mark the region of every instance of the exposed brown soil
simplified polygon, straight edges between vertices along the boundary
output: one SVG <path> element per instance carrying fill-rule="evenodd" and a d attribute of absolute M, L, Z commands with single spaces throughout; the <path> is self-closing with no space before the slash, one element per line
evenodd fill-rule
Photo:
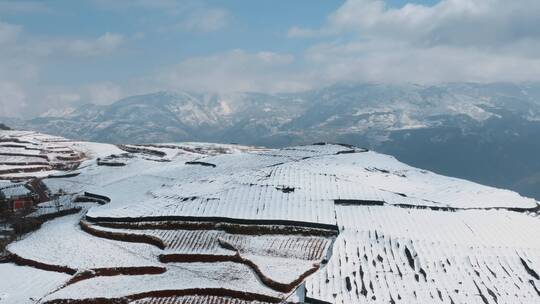
<path fill-rule="evenodd" d="M 216 165 L 211 163 L 199 161 L 188 161 L 184 163 L 187 165 L 200 165 L 202 166 L 215 168 L 216 166 Z"/>
<path fill-rule="evenodd" d="M 56 265 L 44 263 L 29 259 L 24 258 L 16 254 L 10 253 L 10 261 L 21 266 L 28 266 L 47 271 L 65 273 L 73 276 L 64 286 L 70 285 L 80 281 L 100 276 L 132 275 L 162 274 L 162 273 L 166 272 L 166 268 L 162 267 L 149 266 L 135 267 L 126 267 L 98 268 L 80 272 L 76 269 L 66 266 Z"/>
<path fill-rule="evenodd" d="M 67 161 L 77 161 L 81 160 L 82 157 L 80 155 L 76 154 L 77 155 L 73 155 L 63 156 L 59 155 L 56 157 L 58 160 Z"/>
<path fill-rule="evenodd" d="M 38 166 L 34 167 L 20 167 L 9 169 L 0 170 L 0 175 L 9 174 L 22 173 L 35 172 L 51 170 L 52 168 L 49 166 Z"/>
<path fill-rule="evenodd" d="M 62 174 L 48 175 L 47 178 L 65 178 L 74 177 L 80 175 L 80 172 L 74 172 L 72 173 Z"/>
<path fill-rule="evenodd" d="M 134 153 L 139 153 L 163 157 L 167 154 L 161 151 L 151 149 L 140 147 L 136 147 L 124 145 L 118 145 L 118 148 L 127 152 Z"/>
<path fill-rule="evenodd" d="M 162 298 L 154 297 L 146 298 L 138 300 L 130 303 L 132 304 L 270 304 L 269 302 L 253 301 L 249 301 L 236 298 L 226 297 L 210 296 L 194 295 L 189 296 L 179 296 Z"/>
<path fill-rule="evenodd" d="M 121 167 L 126 165 L 127 164 L 122 162 L 106 161 L 99 161 L 98 159 L 97 164 L 99 166 L 106 166 L 117 167 Z"/>
<path fill-rule="evenodd" d="M 91 222 L 129 222 L 133 223 L 142 222 L 193 222 L 197 223 L 202 222 L 207 222 L 216 224 L 219 223 L 224 223 L 237 225 L 256 226 L 286 226 L 325 230 L 333 231 L 337 235 L 338 229 L 337 225 L 331 224 L 325 224 L 310 222 L 306 222 L 287 220 L 276 220 L 254 219 L 246 219 L 223 217 L 209 216 L 211 217 L 187 216 L 146 216 L 134 218 L 132 217 L 92 217 L 87 215 L 86 219 Z"/>
<path fill-rule="evenodd" d="M 335 204 L 340 205 L 372 206 L 391 206 L 400 208 L 413 209 L 427 209 L 435 211 L 440 211 L 451 212 L 471 210 L 504 210 L 518 212 L 534 212 L 532 213 L 540 212 L 540 204 L 538 204 L 534 207 L 527 208 L 517 207 L 488 207 L 482 208 L 476 207 L 466 208 L 462 208 L 446 206 L 419 205 L 405 204 L 389 204 L 384 201 L 364 200 L 338 199 L 334 200 Z M 398 195 L 404 196 L 404 194 L 400 194 Z"/>
<path fill-rule="evenodd" d="M 74 201 L 77 202 L 88 203 L 88 202 L 92 203 L 96 203 L 100 205 L 103 205 L 108 203 L 111 201 L 109 197 L 104 196 L 95 194 L 88 192 L 84 192 L 82 195 L 78 195 L 75 199 Z"/>
<path fill-rule="evenodd" d="M 121 241 L 139 243 L 144 243 L 152 245 L 165 250 L 166 246 L 161 239 L 148 235 L 132 234 L 117 232 L 112 232 L 95 229 L 86 221 L 80 221 L 80 226 L 82 230 L 94 236 L 104 238 Z"/>
<path fill-rule="evenodd" d="M 48 162 L 11 162 L 7 161 L 9 162 L 0 162 L 0 165 L 21 166 L 47 166 L 49 165 Z"/>
<path fill-rule="evenodd" d="M 0 152 L 0 155 L 9 156 L 14 156 L 31 157 L 35 157 L 42 158 L 48 161 L 49 161 L 49 157 L 47 155 L 39 154 L 30 154 L 20 153 L 16 153 Z"/>
<path fill-rule="evenodd" d="M 268 234 L 287 235 L 318 236 L 333 237 L 338 235 L 337 231 L 333 230 L 281 225 L 251 225 L 233 224 L 221 222 L 203 222 L 167 221 L 153 221 L 131 222 L 107 222 L 93 221 L 87 218 L 93 225 L 111 228 L 143 230 L 151 229 L 174 230 L 182 229 L 183 230 L 220 230 L 231 234 L 254 235 Z"/>
<path fill-rule="evenodd" d="M 17 224 L 12 226 L 17 234 L 23 234 L 31 232 L 40 228 L 43 223 L 47 221 L 55 218 L 80 212 L 81 208 L 79 207 L 74 207 L 74 208 L 62 210 L 57 212 L 46 214 L 36 217 L 27 217 L 23 218 L 16 223 Z"/>
<path fill-rule="evenodd" d="M 207 289 L 201 288 L 195 289 L 173 290 L 164 290 L 147 292 L 131 295 L 126 297 L 113 299 L 103 298 L 85 299 L 81 300 L 65 299 L 47 301 L 45 304 L 126 304 L 136 300 L 152 297 L 156 297 L 163 298 L 179 296 L 200 295 L 212 296 L 229 297 L 236 298 L 248 301 L 258 301 L 270 303 L 284 303 L 283 299 L 259 294 L 244 292 L 222 288 L 209 288 Z"/>
<path fill-rule="evenodd" d="M 18 255 L 11 253 L 10 258 L 11 261 L 18 265 L 24 266 L 28 266 L 43 270 L 64 273 L 74 275 L 77 273 L 77 270 L 66 266 L 48 264 L 24 258 Z"/>
<path fill-rule="evenodd" d="M 166 268 L 162 267 L 147 266 L 145 267 L 127 267 L 105 268 L 101 268 L 84 271 L 78 273 L 69 280 L 64 286 L 66 286 L 88 279 L 101 276 L 106 276 L 129 275 L 154 275 L 161 274 L 166 272 Z"/>

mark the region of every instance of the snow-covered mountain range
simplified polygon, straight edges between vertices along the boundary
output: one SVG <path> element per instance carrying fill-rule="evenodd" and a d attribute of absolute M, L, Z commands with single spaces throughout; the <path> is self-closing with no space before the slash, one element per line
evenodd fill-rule
<path fill-rule="evenodd" d="M 507 83 L 480 84 L 468 83 L 451 83 L 439 85 L 389 84 L 340 84 L 325 88 L 292 94 L 239 93 L 233 94 L 196 94 L 184 92 L 162 92 L 130 97 L 106 106 L 89 104 L 74 108 L 51 110 L 39 117 L 28 120 L 6 120 L 7 124 L 14 127 L 41 131 L 70 138 L 119 143 L 169 142 L 190 140 L 257 145 L 276 147 L 321 141 L 350 143 L 394 155 L 400 160 L 441 173 L 461 177 L 496 186 L 510 188 L 524 194 L 540 198 L 540 136 L 540 83 L 511 84 Z"/>
<path fill-rule="evenodd" d="M 350 135 L 360 135 L 373 144 L 387 140 L 391 132 L 464 124 L 462 129 L 467 129 L 467 125 L 481 124 L 509 113 L 514 114 L 530 122 L 540 121 L 540 85 L 534 84 L 481 84 L 460 83 L 434 86 L 415 85 L 359 84 L 342 84 L 322 89 L 292 94 L 239 93 L 235 94 L 196 94 L 184 92 L 161 92 L 129 97 L 105 106 L 89 104 L 76 108 L 52 109 L 39 117 L 19 124 L 51 133 L 82 139 L 110 142 L 128 142 L 135 143 L 189 140 L 219 140 L 247 142 L 269 146 L 275 146 L 303 141 L 326 140 L 330 141 Z"/>

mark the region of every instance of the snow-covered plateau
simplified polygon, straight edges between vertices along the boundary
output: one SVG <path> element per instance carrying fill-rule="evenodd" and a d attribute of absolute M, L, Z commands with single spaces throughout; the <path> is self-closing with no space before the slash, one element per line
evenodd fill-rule
<path fill-rule="evenodd" d="M 540 303 L 540 203 L 515 192 L 485 186 L 464 180 L 447 177 L 403 164 L 393 157 L 349 145 L 321 143 L 277 149 L 209 143 L 178 143 L 131 145 L 117 145 L 78 141 L 27 131 L 0 131 L 0 191 L 15 192 L 14 185 L 37 179 L 45 185 L 49 201 L 36 203 L 34 209 L 55 207 L 54 202 L 69 200 L 68 212 L 49 213 L 39 229 L 18 235 L 6 248 L 7 256 L 0 264 L 0 303 L 120 303 L 153 304 L 381 303 L 428 303 L 469 304 Z"/>

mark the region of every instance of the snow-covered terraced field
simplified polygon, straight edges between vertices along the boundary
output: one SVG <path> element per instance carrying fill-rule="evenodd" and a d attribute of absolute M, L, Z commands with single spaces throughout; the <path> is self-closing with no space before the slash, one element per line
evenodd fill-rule
<path fill-rule="evenodd" d="M 533 199 L 521 197 L 517 192 L 485 186 L 460 179 L 447 177 L 409 166 L 398 161 L 394 157 L 377 153 L 372 151 L 340 155 L 330 155 L 322 159 L 313 158 L 288 165 L 300 167 L 297 169 L 315 173 L 321 173 L 334 176 L 339 180 L 351 181 L 360 185 L 399 194 L 412 199 L 423 200 L 417 205 L 423 205 L 431 203 L 441 206 L 447 206 L 457 208 L 474 208 L 507 207 L 533 208 L 537 206 L 537 202 Z"/>
<path fill-rule="evenodd" d="M 88 218 L 97 220 L 156 219 L 187 220 L 219 219 L 226 221 L 241 223 L 251 223 L 255 222 L 273 224 L 282 224 L 331 228 L 335 225 L 335 219 L 333 213 L 333 204 L 332 200 L 310 201 L 297 196 L 287 194 L 274 188 L 264 187 L 246 187 L 242 189 L 230 189 L 223 194 L 223 199 L 201 198 L 191 199 L 174 203 L 176 199 L 170 200 L 151 199 L 139 204 L 125 206 L 118 209 L 103 211 L 94 209 L 89 212 Z"/>
<path fill-rule="evenodd" d="M 0 162 L 4 165 L 48 165 L 48 161 L 41 157 L 22 156 L 4 155 L 0 155 Z"/>
<path fill-rule="evenodd" d="M 29 261 L 65 269 L 69 273 L 80 271 L 104 268 L 149 267 L 158 267 L 159 265 L 153 257 L 154 246 L 143 244 L 127 243 L 111 241 L 106 239 L 96 238 L 80 230 L 79 225 L 80 214 L 75 214 L 50 221 L 46 223 L 37 231 L 20 241 L 9 245 L 8 250 L 19 258 Z"/>
<path fill-rule="evenodd" d="M 233 261 L 246 264 L 260 272 L 265 278 L 282 285 L 289 285 L 304 274 L 319 269 L 319 263 L 325 258 L 333 239 L 329 237 L 306 236 L 289 234 L 281 235 L 263 234 L 259 232 L 255 235 L 234 234 L 216 230 L 158 230 L 146 229 L 142 230 L 124 229 L 112 229 L 83 223 L 87 232 L 95 236 L 119 240 L 152 244 L 164 250 L 158 258 L 164 263 L 205 261 L 209 262 L 224 261 Z M 251 227 L 237 227 L 247 230 Z"/>
<path fill-rule="evenodd" d="M 0 280 L 0 303 L 31 303 L 44 296 L 48 293 L 66 283 L 70 278 L 68 274 L 40 270 L 35 268 L 22 266 L 17 266 L 13 264 L 0 264 L 0 272 L 2 276 Z"/>
<path fill-rule="evenodd" d="M 191 263 L 169 264 L 168 272 L 158 275 L 150 275 L 110 276 L 98 277 L 85 280 L 72 284 L 51 294 L 44 298 L 45 302 L 63 299 L 78 300 L 96 298 L 112 299 L 129 298 L 135 299 L 146 296 L 154 292 L 166 294 L 175 292 L 180 295 L 192 293 L 197 294 L 197 290 L 207 289 L 209 294 L 217 295 L 221 292 L 226 295 L 235 295 L 249 299 L 267 300 L 273 302 L 281 301 L 285 295 L 259 283 L 258 279 L 249 267 L 241 264 L 228 262 L 218 263 Z"/>
<path fill-rule="evenodd" d="M 324 258 L 331 243 L 329 238 L 315 236 L 258 234 L 254 235 L 234 234 L 218 230 L 151 229 L 116 229 L 86 224 L 90 228 L 89 233 L 99 234 L 112 239 L 119 235 L 132 235 L 149 237 L 148 243 L 157 245 L 169 254 L 211 254 L 215 255 L 234 254 L 230 249 L 224 249 L 220 242 L 226 242 L 240 252 L 254 255 L 282 257 L 316 261 Z"/>
<path fill-rule="evenodd" d="M 36 177 L 41 178 L 58 172 L 56 170 L 70 170 L 77 167 L 85 157 L 83 153 L 73 147 L 73 142 L 63 138 L 29 131 L 0 131 L 0 179 L 28 179 Z"/>
<path fill-rule="evenodd" d="M 10 135 L 12 143 L 38 147 L 47 141 L 46 157 L 77 150 L 86 157 L 72 174 L 43 180 L 50 189 L 84 197 L 105 196 L 104 205 L 86 205 L 85 212 L 52 220 L 7 248 L 12 254 L 12 264 L 0 265 L 0 278 L 10 269 L 33 269 L 42 274 L 61 275 L 62 281 L 38 288 L 33 299 L 9 300 L 9 295 L 19 295 L 12 285 L 0 285 L 0 303 L 92 303 L 181 304 L 233 304 L 295 302 L 318 303 L 478 303 L 482 304 L 535 303 L 540 300 L 540 227 L 538 202 L 513 192 L 446 177 L 402 164 L 392 157 L 345 145 L 323 144 L 274 149 L 200 143 L 177 143 L 121 146 L 69 141 L 29 132 L 15 132 Z"/>
<path fill-rule="evenodd" d="M 340 233 L 328 266 L 307 280 L 307 297 L 333 303 L 359 303 L 364 302 L 387 303 L 533 303 L 539 300 L 538 288 L 540 280 L 532 269 L 540 269 L 540 244 L 537 240 L 540 230 L 538 219 L 515 212 L 474 210 L 452 212 L 384 207 L 339 206 L 336 210 L 340 227 Z"/>

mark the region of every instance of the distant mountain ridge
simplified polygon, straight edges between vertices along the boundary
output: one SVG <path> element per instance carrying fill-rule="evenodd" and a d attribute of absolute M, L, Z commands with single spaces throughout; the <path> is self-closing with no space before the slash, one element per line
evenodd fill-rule
<path fill-rule="evenodd" d="M 225 95 L 195 94 L 184 92 L 160 92 L 129 97 L 106 106 L 89 104 L 73 109 L 50 111 L 39 117 L 17 124 L 21 126 L 68 137 L 99 141 L 136 143 L 168 141 L 203 140 L 247 141 L 271 146 L 284 145 L 281 141 L 288 140 L 292 143 L 322 138 L 330 140 L 336 136 L 359 133 L 369 134 L 376 144 L 391 131 L 426 128 L 450 124 L 456 120 L 468 120 L 474 123 L 482 123 L 491 118 L 501 116 L 500 111 L 508 111 L 530 121 L 540 121 L 540 85 L 490 84 L 486 85 L 459 83 L 435 86 L 371 84 L 341 84 L 322 89 L 293 94 L 238 93 Z"/>
<path fill-rule="evenodd" d="M 24 121 L 5 121 L 15 128 L 30 129 L 71 138 L 103 142 L 130 143 L 195 141 L 228 142 L 275 147 L 324 141 L 349 143 L 367 147 L 397 156 L 402 161 L 448 175 L 457 176 L 500 187 L 510 188 L 524 194 L 540 198 L 540 111 L 540 83 L 513 84 L 509 83 L 478 84 L 472 83 L 454 83 L 435 85 L 355 83 L 344 83 L 299 93 L 281 94 L 246 93 L 224 94 L 196 94 L 185 92 L 160 92 L 129 97 L 108 105 L 86 105 L 73 109 L 50 111 L 44 116 Z"/>

